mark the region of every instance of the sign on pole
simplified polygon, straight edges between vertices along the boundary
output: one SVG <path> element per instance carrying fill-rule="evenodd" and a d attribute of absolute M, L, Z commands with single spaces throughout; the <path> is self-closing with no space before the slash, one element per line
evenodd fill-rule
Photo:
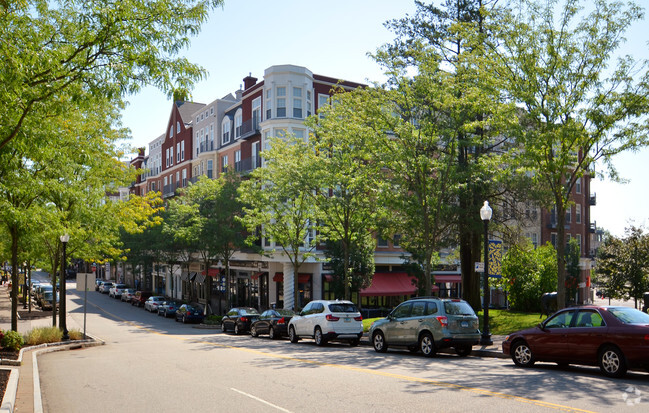
<path fill-rule="evenodd" d="M 494 240 L 489 240 L 488 257 L 489 258 L 488 269 L 489 276 L 493 278 L 502 278 L 502 262 L 503 254 L 502 241 Z"/>
<path fill-rule="evenodd" d="M 475 265 L 475 272 L 482 273 L 484 272 L 484 263 L 482 262 L 476 262 Z"/>

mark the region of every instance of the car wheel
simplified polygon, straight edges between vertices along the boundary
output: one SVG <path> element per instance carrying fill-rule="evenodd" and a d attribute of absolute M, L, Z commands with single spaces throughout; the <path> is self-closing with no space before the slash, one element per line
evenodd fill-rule
<path fill-rule="evenodd" d="M 275 334 L 274 328 L 271 326 L 269 329 L 269 338 L 271 339 L 275 339 L 277 338 Z"/>
<path fill-rule="evenodd" d="M 420 337 L 419 348 L 423 354 L 423 355 L 427 357 L 431 357 L 435 355 L 436 351 L 433 337 L 431 333 L 427 332 Z"/>
<path fill-rule="evenodd" d="M 378 331 L 373 334 L 372 341 L 373 346 L 376 352 L 384 353 L 386 352 L 388 348 L 383 332 L 379 331 Z"/>
<path fill-rule="evenodd" d="M 235 321 L 234 329 L 234 333 L 235 335 L 239 335 L 240 333 L 240 329 L 237 323 Z"/>
<path fill-rule="evenodd" d="M 513 361 L 517 366 L 522 367 L 530 367 L 534 365 L 535 361 L 531 350 L 526 342 L 522 341 L 517 341 L 513 346 L 511 352 L 511 356 Z"/>
<path fill-rule="evenodd" d="M 291 343 L 297 343 L 298 341 L 299 340 L 297 335 L 296 334 L 294 327 L 291 326 L 289 329 L 289 339 Z"/>
<path fill-rule="evenodd" d="M 250 333 L 251 336 L 254 337 L 258 337 L 257 330 L 256 331 L 256 326 L 251 326 Z"/>
<path fill-rule="evenodd" d="M 226 331 L 226 324 L 224 323 L 221 324 L 221 329 L 224 334 Z"/>
<path fill-rule="evenodd" d="M 601 350 L 599 357 L 599 363 L 600 369 L 605 376 L 617 378 L 623 377 L 627 372 L 626 362 L 622 353 L 617 347 L 609 346 Z"/>
<path fill-rule="evenodd" d="M 186 317 L 184 314 L 182 318 L 182 323 L 185 324 L 186 324 L 187 320 L 186 321 Z"/>
<path fill-rule="evenodd" d="M 456 347 L 455 348 L 456 354 L 457 354 L 462 357 L 465 357 L 471 354 L 472 350 L 472 346 L 458 346 Z"/>
<path fill-rule="evenodd" d="M 319 346 L 323 346 L 327 344 L 327 340 L 324 338 L 321 330 L 320 327 L 316 327 L 314 331 L 314 336 L 315 344 Z"/>

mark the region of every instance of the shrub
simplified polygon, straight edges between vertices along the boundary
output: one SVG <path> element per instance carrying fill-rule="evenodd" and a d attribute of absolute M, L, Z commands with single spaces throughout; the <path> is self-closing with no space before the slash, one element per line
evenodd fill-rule
<path fill-rule="evenodd" d="M 223 317 L 218 315 L 210 315 L 206 317 L 205 318 L 203 322 L 204 324 L 213 325 L 218 325 L 220 324 Z"/>
<path fill-rule="evenodd" d="M 8 350 L 19 351 L 22 347 L 24 343 L 24 340 L 21 334 L 15 331 L 7 331 L 3 333 L 3 335 L 0 344 L 4 349 Z"/>
<path fill-rule="evenodd" d="M 84 337 L 83 333 L 79 330 L 74 329 L 69 331 L 68 333 L 70 340 L 82 340 L 85 338 Z"/>
<path fill-rule="evenodd" d="M 27 345 L 37 345 L 41 344 L 48 343 L 60 342 L 62 337 L 62 331 L 56 327 L 39 327 L 33 329 L 27 333 L 26 340 Z"/>

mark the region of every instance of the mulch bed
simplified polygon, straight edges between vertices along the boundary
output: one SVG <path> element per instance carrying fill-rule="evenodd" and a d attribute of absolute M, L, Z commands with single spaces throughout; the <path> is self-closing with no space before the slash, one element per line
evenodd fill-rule
<path fill-rule="evenodd" d="M 2 369 L 4 370 L 0 370 L 0 395 L 4 396 L 9 378 L 10 374 L 10 370 L 6 370 Z"/>

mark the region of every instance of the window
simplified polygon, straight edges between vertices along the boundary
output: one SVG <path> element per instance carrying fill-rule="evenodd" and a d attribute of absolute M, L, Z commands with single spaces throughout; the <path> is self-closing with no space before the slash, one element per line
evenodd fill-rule
<path fill-rule="evenodd" d="M 556 250 L 557 244 L 557 233 L 553 233 L 555 232 L 551 233 L 551 243 L 555 248 Z"/>
<path fill-rule="evenodd" d="M 536 248 L 538 247 L 538 234 L 536 233 L 532 233 L 531 236 L 531 241 L 535 249 Z"/>
<path fill-rule="evenodd" d="M 166 187 L 168 184 L 168 179 L 165 175 L 164 180 L 164 186 Z"/>
<path fill-rule="evenodd" d="M 179 163 L 180 161 L 180 152 L 181 154 L 180 147 L 180 143 L 177 143 L 176 146 L 176 163 Z"/>
<path fill-rule="evenodd" d="M 181 131 L 181 126 L 179 121 L 177 121 L 177 133 L 180 133 Z"/>
<path fill-rule="evenodd" d="M 213 160 L 209 159 L 211 160 L 207 160 L 207 177 L 211 179 L 213 178 Z"/>
<path fill-rule="evenodd" d="M 286 88 L 284 87 L 278 87 L 277 89 L 276 110 L 276 116 L 279 117 L 286 117 Z"/>
<path fill-rule="evenodd" d="M 388 242 L 387 240 L 382 238 L 381 236 L 377 236 L 377 246 L 380 247 L 388 247 Z"/>
<path fill-rule="evenodd" d="M 235 139 L 237 139 L 241 137 L 242 122 L 242 114 L 241 109 L 239 109 L 236 114 L 234 119 L 235 129 Z"/>
<path fill-rule="evenodd" d="M 180 173 L 178 172 L 176 172 L 176 187 L 179 187 L 180 185 Z"/>
<path fill-rule="evenodd" d="M 183 169 L 182 174 L 182 186 L 185 187 L 187 186 L 187 170 L 185 169 Z"/>
<path fill-rule="evenodd" d="M 221 159 L 222 160 L 221 165 L 222 163 L 222 172 L 226 172 L 227 171 L 228 163 L 228 155 L 223 155 Z"/>
<path fill-rule="evenodd" d="M 300 88 L 294 87 L 293 90 L 293 117 L 296 118 L 302 118 L 302 89 Z"/>
<path fill-rule="evenodd" d="M 210 110 L 210 115 L 213 115 L 214 113 L 214 107 L 211 107 Z"/>
<path fill-rule="evenodd" d="M 181 144 L 181 161 L 184 161 L 185 145 L 184 141 L 182 141 Z"/>
<path fill-rule="evenodd" d="M 254 99 L 252 103 L 252 114 L 253 130 L 256 131 L 259 129 L 259 125 L 261 121 L 261 97 L 257 97 L 259 98 Z"/>
<path fill-rule="evenodd" d="M 321 108 L 325 107 L 329 102 L 329 96 L 325 94 L 319 94 L 318 97 L 318 112 L 321 114 L 318 116 L 322 117 L 325 116 L 321 113 Z"/>
<path fill-rule="evenodd" d="M 577 224 L 581 224 L 581 206 L 580 204 L 576 204 L 575 206 L 576 210 L 575 214 L 576 216 L 576 222 Z"/>
<path fill-rule="evenodd" d="M 572 213 L 571 214 L 572 207 L 570 206 L 569 205 L 566 209 L 566 222 L 567 224 L 571 223 Z"/>
<path fill-rule="evenodd" d="M 293 129 L 293 133 L 296 139 L 304 140 L 305 135 L 305 131 L 302 129 Z"/>
<path fill-rule="evenodd" d="M 306 97 L 307 101 L 306 103 L 307 107 L 307 111 L 306 115 L 307 117 L 311 115 L 312 113 L 311 90 L 310 92 L 309 89 L 306 93 Z"/>
<path fill-rule="evenodd" d="M 222 144 L 226 144 L 230 142 L 230 122 L 229 118 L 225 117 L 223 121 L 222 126 Z"/>
<path fill-rule="evenodd" d="M 252 164 L 251 163 L 252 169 L 254 169 L 261 166 L 261 162 L 259 149 L 260 143 L 255 141 L 252 145 L 252 160 L 251 158 Z"/>
<path fill-rule="evenodd" d="M 577 194 L 581 194 L 582 192 L 581 182 L 581 178 L 577 178 L 575 185 Z"/>
<path fill-rule="evenodd" d="M 169 167 L 169 148 L 167 148 L 166 151 L 165 160 L 166 158 L 166 167 Z"/>
<path fill-rule="evenodd" d="M 214 150 L 214 123 L 210 124 L 209 135 L 209 151 Z"/>
<path fill-rule="evenodd" d="M 169 133 L 169 138 L 172 138 L 173 136 L 173 126 L 174 125 L 170 126 Z"/>
<path fill-rule="evenodd" d="M 576 234 L 575 237 L 577 241 L 579 248 L 580 253 L 582 250 L 583 252 L 582 243 L 582 238 L 581 234 Z"/>
<path fill-rule="evenodd" d="M 271 97 L 271 89 L 267 89 L 266 92 L 266 119 L 270 119 L 272 118 L 272 114 L 271 109 L 272 111 L 271 102 L 272 102 Z"/>
<path fill-rule="evenodd" d="M 242 170 L 241 157 L 241 150 L 237 150 L 236 152 L 235 150 L 235 169 L 236 171 L 240 171 Z"/>
<path fill-rule="evenodd" d="M 395 247 L 399 247 L 400 245 L 400 241 L 401 235 L 397 234 L 393 236 L 393 246 Z"/>

